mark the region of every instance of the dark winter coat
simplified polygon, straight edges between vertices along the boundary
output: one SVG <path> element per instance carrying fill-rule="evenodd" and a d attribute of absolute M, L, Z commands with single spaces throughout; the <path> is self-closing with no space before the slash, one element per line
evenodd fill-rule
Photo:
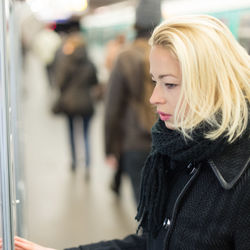
<path fill-rule="evenodd" d="M 247 137 L 227 147 L 223 154 L 215 158 L 209 159 L 197 166 L 193 166 L 188 172 L 183 171 L 181 175 L 172 184 L 170 199 L 175 201 L 171 207 L 171 212 L 166 211 L 167 216 L 163 223 L 161 231 L 155 239 L 146 235 L 141 236 L 131 235 L 122 240 L 115 240 L 71 248 L 71 250 L 157 250 L 165 249 L 168 250 L 250 250 L 250 139 Z M 176 193 L 175 186 L 180 186 L 180 182 L 185 179 L 186 180 L 180 191 Z"/>
<path fill-rule="evenodd" d="M 112 154 L 118 158 L 122 152 L 133 152 L 135 151 L 150 152 L 151 144 L 151 136 L 150 129 L 156 120 L 150 118 L 146 121 L 150 125 L 148 129 L 145 129 L 145 125 L 140 119 L 140 115 L 136 105 L 144 105 L 144 111 L 148 100 L 143 99 L 146 84 L 145 79 L 149 71 L 145 67 L 145 63 L 148 63 L 148 56 L 145 56 L 149 47 L 147 39 L 141 38 L 137 39 L 119 54 L 112 71 L 108 84 L 105 106 L 105 145 L 106 155 Z M 148 110 L 148 112 L 152 117 L 152 110 Z"/>
<path fill-rule="evenodd" d="M 82 46 L 75 49 L 73 53 L 69 55 L 62 54 L 60 59 L 57 60 L 55 80 L 56 85 L 60 90 L 60 95 L 59 99 L 54 108 L 54 112 L 58 113 L 62 112 L 70 116 L 81 115 L 85 116 L 89 116 L 93 114 L 94 110 L 94 106 L 93 99 L 91 95 L 92 88 L 98 83 L 96 69 L 94 65 L 87 56 L 86 49 L 84 46 Z"/>

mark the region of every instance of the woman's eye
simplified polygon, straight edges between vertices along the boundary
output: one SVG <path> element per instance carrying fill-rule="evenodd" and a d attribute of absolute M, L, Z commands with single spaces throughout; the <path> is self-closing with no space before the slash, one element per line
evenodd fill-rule
<path fill-rule="evenodd" d="M 156 81 L 152 79 L 152 84 L 155 85 L 158 83 Z"/>
<path fill-rule="evenodd" d="M 171 89 L 177 86 L 177 84 L 167 83 L 165 83 L 165 86 L 169 89 Z"/>

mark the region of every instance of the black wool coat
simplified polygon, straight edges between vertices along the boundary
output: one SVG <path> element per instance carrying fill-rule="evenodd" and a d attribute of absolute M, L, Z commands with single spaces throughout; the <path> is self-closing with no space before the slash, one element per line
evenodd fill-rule
<path fill-rule="evenodd" d="M 161 232 L 162 237 L 153 238 L 146 235 L 131 235 L 122 240 L 114 240 L 81 246 L 68 249 L 73 250 L 159 250 L 163 249 L 168 250 L 250 250 L 250 139 L 246 136 L 237 142 L 227 147 L 225 151 L 219 156 L 207 160 L 198 166 L 194 167 L 190 174 L 190 178 L 177 197 L 170 218 L 166 218 L 164 225 Z"/>

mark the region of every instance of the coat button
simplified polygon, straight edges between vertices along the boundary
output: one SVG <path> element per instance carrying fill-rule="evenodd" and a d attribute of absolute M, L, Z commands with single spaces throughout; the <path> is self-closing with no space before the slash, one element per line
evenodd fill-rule
<path fill-rule="evenodd" d="M 165 219 L 163 223 L 163 228 L 167 229 L 170 225 L 171 223 L 170 219 L 166 218 Z"/>

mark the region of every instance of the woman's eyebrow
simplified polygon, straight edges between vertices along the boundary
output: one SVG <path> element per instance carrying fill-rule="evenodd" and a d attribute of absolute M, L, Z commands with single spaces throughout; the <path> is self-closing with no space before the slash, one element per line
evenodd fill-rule
<path fill-rule="evenodd" d="M 164 75 L 159 75 L 159 79 L 161 79 L 165 77 L 172 77 L 176 78 L 176 76 L 172 74 L 162 74 Z"/>
<path fill-rule="evenodd" d="M 158 78 L 161 79 L 165 77 L 172 77 L 177 78 L 175 75 L 171 74 L 161 74 L 163 75 L 159 75 Z M 151 74 L 150 74 L 153 79 L 155 77 Z"/>

